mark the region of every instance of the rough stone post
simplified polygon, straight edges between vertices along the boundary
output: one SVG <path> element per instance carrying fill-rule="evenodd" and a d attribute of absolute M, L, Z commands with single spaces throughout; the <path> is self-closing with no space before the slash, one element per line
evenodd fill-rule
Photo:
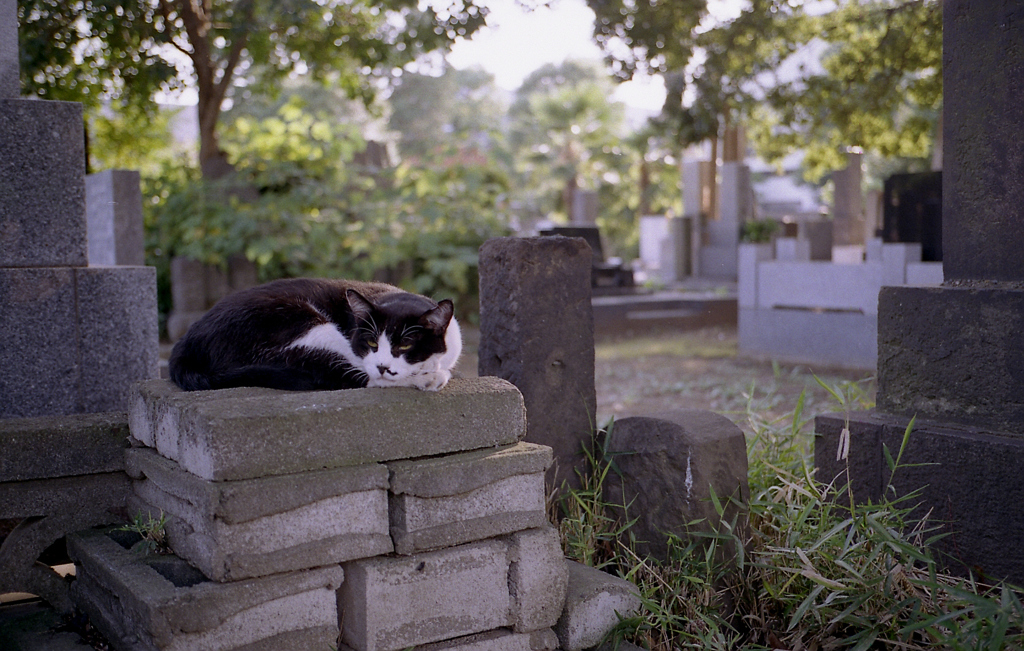
<path fill-rule="evenodd" d="M 905 425 L 913 415 L 919 420 L 902 459 L 911 466 L 898 470 L 893 481 L 900 496 L 922 487 L 922 513 L 931 507 L 949 535 L 936 546 L 950 557 L 952 567 L 970 568 L 987 579 L 1024 581 L 1024 488 L 1019 475 L 1024 463 L 1024 284 L 1024 156 L 1024 62 L 1019 55 L 1019 44 L 1024 41 L 1024 25 L 1013 6 L 976 0 L 947 0 L 944 5 L 943 68 L 944 80 L 943 285 L 931 287 L 883 287 L 878 302 L 878 413 L 858 415 L 851 424 L 850 467 L 865 471 L 850 478 L 864 496 L 883 494 L 889 473 L 882 456 L 882 445 L 897 451 Z M 842 418 L 822 417 L 817 424 L 816 461 L 826 482 L 845 470 L 834 461 Z"/>
<path fill-rule="evenodd" d="M 512 382 L 523 394 L 527 411 L 527 441 L 553 447 L 555 460 L 547 479 L 556 489 L 566 482 L 572 486 L 580 485 L 576 470 L 583 471 L 583 445 L 589 445 L 596 423 L 596 400 L 594 370 L 594 331 L 591 298 L 591 251 L 584 239 L 550 236 L 535 238 L 498 238 L 487 241 L 480 249 L 480 288 L 481 338 L 479 352 L 479 374 L 497 376 Z"/>

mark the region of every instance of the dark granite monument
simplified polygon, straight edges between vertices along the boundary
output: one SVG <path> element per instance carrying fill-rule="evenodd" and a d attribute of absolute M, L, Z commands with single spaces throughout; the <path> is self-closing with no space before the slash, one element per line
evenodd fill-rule
<path fill-rule="evenodd" d="M 900 496 L 922 487 L 920 515 L 932 509 L 931 519 L 949 535 L 935 545 L 946 563 L 953 571 L 971 571 L 988 580 L 1006 579 L 1024 585 L 1024 413 L 1024 99 L 1024 9 L 1018 5 L 966 0 L 945 0 L 944 11 L 943 69 L 945 94 L 942 229 L 944 285 L 935 287 L 884 287 L 879 295 L 877 411 L 852 416 L 849 462 L 856 495 L 861 499 L 878 499 L 890 475 L 881 449 L 884 443 L 894 456 L 909 418 L 918 417 L 902 462 L 914 465 L 897 470 L 892 485 Z M 836 445 L 843 418 L 835 415 L 818 418 L 816 456 L 820 479 L 827 482 L 844 471 L 845 463 L 836 461 Z"/>

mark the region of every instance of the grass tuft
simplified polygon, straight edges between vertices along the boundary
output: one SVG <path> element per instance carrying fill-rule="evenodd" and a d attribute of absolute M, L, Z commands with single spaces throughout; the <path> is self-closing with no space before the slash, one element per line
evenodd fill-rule
<path fill-rule="evenodd" d="M 635 582 L 643 596 L 640 615 L 622 621 L 610 636 L 655 651 L 682 649 L 784 649 L 801 650 L 934 649 L 1024 649 L 1024 616 L 1019 589 L 1004 585 L 992 586 L 940 573 L 926 543 L 936 532 L 928 520 L 910 517 L 919 494 L 898 495 L 889 489 L 879 504 L 855 504 L 848 485 L 822 484 L 813 474 L 811 419 L 805 416 L 803 393 L 790 414 L 766 417 L 752 387 L 744 425 L 748 433 L 749 527 L 738 528 L 727 522 L 711 533 L 685 532 L 670 539 L 668 559 L 663 562 L 637 554 L 628 522 L 619 522 L 602 495 L 602 485 L 615 463 L 598 447 L 588 453 L 589 468 L 579 490 L 566 492 L 560 504 L 559 528 L 566 556 Z M 863 384 L 846 382 L 833 387 L 820 382 L 845 413 L 871 406 Z M 892 477 L 899 471 L 903 452 L 912 433 L 912 422 L 895 457 L 886 450 Z M 716 502 L 719 514 L 726 510 Z"/>

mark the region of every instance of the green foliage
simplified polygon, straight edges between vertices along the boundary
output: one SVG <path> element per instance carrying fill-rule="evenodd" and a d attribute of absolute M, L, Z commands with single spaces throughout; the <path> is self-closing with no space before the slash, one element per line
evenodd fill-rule
<path fill-rule="evenodd" d="M 750 498 L 748 536 L 740 537 L 736 527 L 725 525 L 716 533 L 670 539 L 669 561 L 663 563 L 635 554 L 625 525 L 616 521 L 601 496 L 600 486 L 612 463 L 597 455 L 582 490 L 569 493 L 560 527 L 566 555 L 634 581 L 642 593 L 642 613 L 624 621 L 611 634 L 654 651 L 678 649 L 813 649 L 1003 649 L 1024 647 L 1024 612 L 1017 589 L 1010 586 L 988 586 L 940 573 L 928 547 L 935 534 L 930 522 L 912 515 L 917 493 L 898 496 L 890 489 L 879 503 L 856 504 L 847 487 L 823 482 L 813 476 L 808 425 L 803 396 L 787 417 L 766 419 L 751 406 L 747 415 Z M 860 384 L 847 383 L 839 387 L 826 387 L 844 411 L 865 407 L 867 399 Z M 899 451 L 885 451 L 891 473 L 899 472 L 903 451 L 912 434 L 913 422 L 907 428 Z M 743 554 L 722 553 L 728 548 L 743 550 Z"/>
<path fill-rule="evenodd" d="M 756 243 L 766 243 L 771 241 L 771 237 L 779 228 L 779 223 L 772 219 L 761 219 L 759 220 L 751 220 L 744 223 L 742 227 L 741 239 L 745 242 Z"/>
<path fill-rule="evenodd" d="M 240 254 L 257 263 L 262 279 L 295 276 L 340 277 L 387 280 L 414 291 L 454 299 L 463 312 L 475 311 L 477 252 L 484 240 L 507 232 L 501 202 L 508 183 L 487 157 L 467 154 L 442 158 L 422 167 L 402 166 L 386 172 L 364 170 L 353 161 L 365 143 L 353 128 L 307 111 L 299 100 L 283 103 L 276 115 L 262 120 L 241 116 L 225 129 L 225 145 L 238 172 L 230 178 L 216 181 L 204 180 L 195 168 L 184 168 L 148 182 L 147 232 L 151 263 L 166 270 L 172 256 L 184 256 L 211 264 L 225 265 L 230 257 Z"/>
<path fill-rule="evenodd" d="M 401 76 L 389 98 L 390 112 L 389 127 L 400 134 L 399 147 L 402 157 L 407 160 L 428 158 L 455 145 L 463 147 L 483 146 L 492 147 L 502 142 L 501 126 L 504 119 L 506 107 L 495 85 L 493 76 L 479 68 L 463 70 L 446 67 L 441 76 L 407 73 Z"/>
<path fill-rule="evenodd" d="M 598 17 L 595 36 L 623 80 L 639 71 L 663 73 L 668 94 L 659 125 L 683 146 L 719 136 L 723 125 L 743 123 L 760 156 L 774 161 L 797 149 L 806 151 L 806 176 L 813 180 L 845 165 L 841 152 L 851 145 L 887 157 L 924 158 L 930 153 L 941 101 L 941 4 L 936 0 L 845 0 L 823 14 L 821 3 L 772 0 L 751 0 L 731 20 L 711 20 L 705 0 L 653 0 L 644 3 L 627 0 L 587 0 Z"/>
<path fill-rule="evenodd" d="M 166 529 L 167 518 L 161 510 L 160 518 L 154 518 L 150 515 L 143 515 L 141 511 L 134 516 L 131 523 L 118 528 L 118 530 L 134 533 L 141 536 L 141 540 L 132 546 L 132 550 L 142 554 L 171 554 L 167 538 Z"/>

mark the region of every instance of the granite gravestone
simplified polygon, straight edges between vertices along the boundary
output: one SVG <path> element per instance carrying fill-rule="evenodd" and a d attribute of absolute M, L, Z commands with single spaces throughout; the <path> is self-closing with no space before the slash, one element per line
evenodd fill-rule
<path fill-rule="evenodd" d="M 0 6 L 0 138 L 0 342 L 0 418 L 60 415 L 127 409 L 128 389 L 136 381 L 155 377 L 158 371 L 158 342 L 155 268 L 138 266 L 90 267 L 87 233 L 83 115 L 80 103 L 18 99 L 17 94 L 17 9 L 14 0 L 4 0 Z"/>
<path fill-rule="evenodd" d="M 851 479 L 861 498 L 876 498 L 886 491 L 889 474 L 883 455 L 883 444 L 895 455 L 908 420 L 916 415 L 918 420 L 902 460 L 909 465 L 895 472 L 893 484 L 899 496 L 922 487 L 920 514 L 930 509 L 948 536 L 935 544 L 952 569 L 970 570 L 988 579 L 1024 582 L 1024 484 L 1019 480 L 1024 461 L 1024 251 L 1024 88 L 1024 58 L 1020 54 L 1024 28 L 1020 9 L 1014 5 L 968 0 L 947 0 L 943 6 L 944 146 L 942 225 L 944 285 L 932 287 L 882 287 L 878 305 L 878 412 L 854 415 L 850 429 L 857 434 L 850 441 Z M 815 457 L 824 482 L 846 471 L 843 463 L 835 460 L 842 417 L 820 417 Z"/>

